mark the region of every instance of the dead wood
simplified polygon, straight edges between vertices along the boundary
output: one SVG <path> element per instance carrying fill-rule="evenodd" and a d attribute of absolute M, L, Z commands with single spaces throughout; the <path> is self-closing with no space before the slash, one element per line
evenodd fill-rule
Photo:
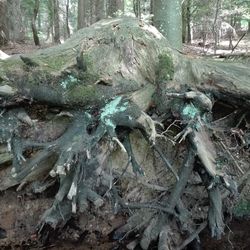
<path fill-rule="evenodd" d="M 249 143 L 250 72 L 246 64 L 198 59 L 191 59 L 170 48 L 166 39 L 152 26 L 131 18 L 103 20 L 88 28 L 81 30 L 62 45 L 27 55 L 0 60 L 0 105 L 1 109 L 0 124 L 0 190 L 4 192 L 15 185 L 18 193 L 41 195 L 53 189 L 51 204 L 41 216 L 36 235 L 44 244 L 51 242 L 63 232 L 72 218 L 78 217 L 83 231 L 94 232 L 93 224 L 81 223 L 81 218 L 105 218 L 126 213 L 127 223 L 119 226 L 113 235 L 116 241 L 125 240 L 127 235 L 136 232 L 138 239 L 132 239 L 131 248 L 139 244 L 144 249 L 148 249 L 151 243 L 159 238 L 158 249 L 181 249 L 196 238 L 208 223 L 212 237 L 219 238 L 223 233 L 225 223 L 223 213 L 224 202 L 236 202 L 237 183 L 249 167 L 247 155 Z M 234 124 L 235 119 L 226 115 L 216 121 L 214 117 L 224 112 L 217 108 L 216 103 L 222 103 L 231 110 L 234 115 L 245 113 L 244 117 Z M 229 145 L 237 143 L 235 150 L 223 145 Z M 221 195 L 228 189 L 233 195 Z M 231 161 L 225 162 L 226 155 L 230 155 Z M 201 222 L 201 227 L 196 227 L 196 221 Z M 237 129 L 242 129 L 236 137 Z M 240 161 L 239 154 L 243 156 Z"/>

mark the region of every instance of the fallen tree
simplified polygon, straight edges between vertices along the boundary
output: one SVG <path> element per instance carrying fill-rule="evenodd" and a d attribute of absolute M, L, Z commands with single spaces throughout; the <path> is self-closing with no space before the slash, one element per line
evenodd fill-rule
<path fill-rule="evenodd" d="M 249 134 L 250 78 L 249 65 L 236 62 L 213 61 L 186 57 L 171 48 L 166 39 L 153 27 L 133 19 L 107 19 L 80 31 L 64 44 L 28 55 L 16 56 L 0 61 L 0 104 L 1 108 L 0 129 L 1 146 L 0 157 L 1 166 L 0 179 L 0 191 L 16 186 L 18 192 L 41 194 L 52 187 L 55 193 L 52 206 L 44 212 L 37 227 L 37 235 L 44 244 L 51 241 L 55 232 L 62 232 L 74 214 L 101 215 L 104 219 L 107 215 L 125 213 L 128 219 L 127 223 L 118 228 L 112 228 L 114 240 L 120 240 L 133 232 L 139 233 L 128 246 L 131 250 L 138 244 L 144 249 L 148 249 L 150 244 L 159 238 L 158 249 L 182 249 L 191 242 L 198 239 L 200 232 L 209 225 L 212 237 L 220 238 L 224 231 L 224 215 L 232 213 L 232 209 L 227 204 L 234 204 L 240 196 L 246 205 L 249 167 Z M 86 224 L 83 231 L 91 231 L 90 225 Z"/>

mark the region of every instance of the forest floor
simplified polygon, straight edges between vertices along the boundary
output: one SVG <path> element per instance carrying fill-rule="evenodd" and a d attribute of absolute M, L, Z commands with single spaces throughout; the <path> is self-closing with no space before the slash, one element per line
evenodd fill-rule
<path fill-rule="evenodd" d="M 184 44 L 183 47 L 183 53 L 188 55 L 189 56 L 214 56 L 231 54 L 232 52 L 230 48 L 229 50 L 229 42 L 225 40 L 222 40 L 216 51 L 216 55 L 214 55 L 213 40 L 208 40 L 205 45 L 205 46 L 202 45 L 202 41 L 200 40 L 195 40 L 190 44 Z M 20 54 L 29 53 L 39 49 L 42 49 L 50 47 L 55 45 L 49 43 L 45 43 L 40 46 L 36 46 L 30 41 L 25 41 L 27 42 L 21 44 L 17 43 L 11 43 L 5 46 L 2 46 L 0 49 L 4 52 L 9 55 L 13 55 Z M 235 54 L 242 53 L 246 53 L 246 54 L 250 53 L 250 34 L 246 36 L 238 43 L 238 44 L 235 49 L 233 53 Z M 237 44 L 238 40 L 234 40 L 233 43 L 233 47 Z"/>
<path fill-rule="evenodd" d="M 111 237 L 102 238 L 99 231 L 93 229 L 93 232 L 82 232 L 79 236 L 79 231 L 72 221 L 68 227 L 67 231 L 72 239 L 76 234 L 77 241 L 67 240 L 62 242 L 61 240 L 57 241 L 52 245 L 45 246 L 39 246 L 35 233 L 36 227 L 39 217 L 45 210 L 51 206 L 51 199 L 50 197 L 53 193 L 53 189 L 48 196 L 38 197 L 31 194 L 17 194 L 13 188 L 4 192 L 0 193 L 0 202 L 1 206 L 0 213 L 0 249 L 51 249 L 55 250 L 64 249 L 77 249 L 88 250 L 92 249 L 111 250 L 126 249 L 126 241 L 122 242 L 112 241 Z M 230 249 L 245 250 L 250 249 L 250 220 L 238 220 L 234 219 L 227 227 L 226 232 L 221 240 L 212 240 L 207 230 L 201 234 L 202 250 L 217 250 Z M 0 49 L 8 55 L 15 55 L 32 52 L 38 49 L 53 46 L 49 44 L 37 47 L 28 42 L 24 44 L 11 44 Z M 209 56 L 213 54 L 213 48 L 206 46 L 204 47 L 199 45 L 199 41 L 195 41 L 192 45 L 184 45 L 184 54 L 194 57 L 198 57 Z M 126 218 L 124 215 L 116 218 L 109 218 L 109 223 L 102 219 L 95 222 L 94 228 L 107 228 L 112 236 L 112 230 L 123 224 Z M 250 50 L 250 38 L 245 38 L 240 42 L 235 51 L 235 53 L 243 52 L 247 54 Z M 231 53 L 228 49 L 228 41 L 223 41 L 217 51 L 220 55 Z M 155 245 L 149 249 L 158 249 Z M 29 233 L 34 231 L 34 235 Z M 234 45 L 238 41 L 234 41 Z"/>

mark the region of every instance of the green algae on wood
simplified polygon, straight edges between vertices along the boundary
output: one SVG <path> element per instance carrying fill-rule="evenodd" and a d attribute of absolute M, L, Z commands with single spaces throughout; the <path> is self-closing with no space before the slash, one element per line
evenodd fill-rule
<path fill-rule="evenodd" d="M 167 53 L 163 53 L 165 54 L 161 54 L 158 56 L 159 62 L 156 71 L 156 81 L 159 83 L 166 81 L 169 81 L 173 79 L 174 73 L 174 67 L 173 60 L 172 56 Z"/>

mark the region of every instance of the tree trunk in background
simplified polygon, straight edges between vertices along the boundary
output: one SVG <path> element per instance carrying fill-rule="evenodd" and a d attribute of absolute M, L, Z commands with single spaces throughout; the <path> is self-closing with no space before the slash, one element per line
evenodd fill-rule
<path fill-rule="evenodd" d="M 191 43 L 192 38 L 191 33 L 191 15 L 190 8 L 191 0 L 186 0 L 188 1 L 184 1 L 184 3 L 182 5 L 182 41 L 187 43 Z"/>
<path fill-rule="evenodd" d="M 123 12 L 124 14 L 124 0 L 108 0 L 107 7 L 107 15 L 112 17 L 117 16 L 117 14 L 120 10 L 122 14 Z"/>
<path fill-rule="evenodd" d="M 93 1 L 95 2 L 95 22 L 99 21 L 100 20 L 105 18 L 106 17 L 105 8 L 105 1 L 101 0 L 97 0 Z"/>
<path fill-rule="evenodd" d="M 8 23 L 9 35 L 9 39 L 14 42 L 19 42 L 24 40 L 24 29 L 22 23 L 22 15 L 20 5 L 20 1 L 18 0 L 8 0 L 7 2 L 8 10 L 8 14 L 7 12 L 8 18 Z"/>
<path fill-rule="evenodd" d="M 47 35 L 46 40 L 49 40 L 51 36 L 52 39 L 51 40 L 53 41 L 54 34 L 53 25 L 53 2 L 54 1 L 50 0 L 47 3 L 47 21 L 48 19 L 47 28 Z"/>
<path fill-rule="evenodd" d="M 60 33 L 59 16 L 59 1 L 57 0 L 53 0 L 53 16 L 54 32 L 54 39 L 53 39 L 55 43 L 60 43 Z"/>
<path fill-rule="evenodd" d="M 33 10 L 32 25 L 32 29 L 34 42 L 36 46 L 40 46 L 40 43 L 37 30 L 36 25 L 36 21 L 39 9 L 39 0 L 35 0 L 34 11 Z"/>
<path fill-rule="evenodd" d="M 105 9 L 105 1 L 101 0 L 78 0 L 78 29 L 90 26 L 92 24 L 106 17 Z"/>
<path fill-rule="evenodd" d="M 136 17 L 140 19 L 141 17 L 141 1 L 139 0 L 133 0 L 133 6 L 134 12 Z"/>
<path fill-rule="evenodd" d="M 190 11 L 191 5 L 191 0 L 188 0 L 187 3 L 187 14 L 186 12 L 187 16 L 186 14 L 187 20 L 187 35 L 186 40 L 187 38 L 186 42 L 188 43 L 191 43 L 192 41 L 191 21 L 191 9 Z"/>
<path fill-rule="evenodd" d="M 182 43 L 185 43 L 187 39 L 187 9 L 186 0 L 182 5 Z"/>
<path fill-rule="evenodd" d="M 173 48 L 180 49 L 182 48 L 182 13 L 181 0 L 171 1 L 173 0 L 153 0 L 153 15 L 154 13 L 153 22 L 154 26 L 158 28 L 162 34 L 166 37 L 172 46 Z"/>
<path fill-rule="evenodd" d="M 65 23 L 66 21 L 66 34 L 67 38 L 70 37 L 70 33 L 69 22 L 69 0 L 67 0 L 66 5 L 66 18 Z"/>
<path fill-rule="evenodd" d="M 221 8 L 221 0 L 217 0 L 216 3 L 215 8 L 215 12 L 213 26 L 212 28 L 214 40 L 214 54 L 216 54 L 217 47 L 219 43 L 219 35 L 220 23 L 221 21 L 219 17 L 220 12 Z"/>
<path fill-rule="evenodd" d="M 91 23 L 91 0 L 78 0 L 78 23 L 77 28 L 80 29 L 89 26 Z"/>
<path fill-rule="evenodd" d="M 5 0 L 0 0 L 0 46 L 3 45 L 8 42 L 9 38 L 8 26 L 7 21 L 7 15 L 6 17 L 7 11 L 7 1 Z"/>

